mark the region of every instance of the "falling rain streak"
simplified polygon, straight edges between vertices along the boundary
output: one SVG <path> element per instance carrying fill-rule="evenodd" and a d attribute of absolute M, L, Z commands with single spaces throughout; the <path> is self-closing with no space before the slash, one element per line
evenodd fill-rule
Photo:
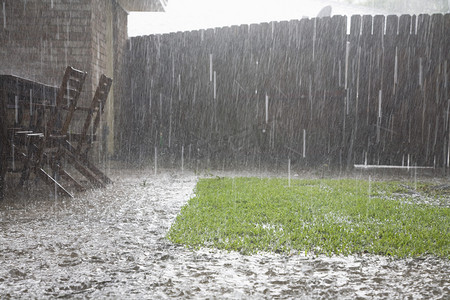
<path fill-rule="evenodd" d="M 307 130 L 303 129 L 303 148 L 302 157 L 305 158 L 306 156 L 306 131 Z"/>
<path fill-rule="evenodd" d="M 216 99 L 216 87 L 217 89 L 216 80 L 216 71 L 213 72 L 214 82 L 214 86 L 213 90 L 214 90 L 213 98 Z"/>
<path fill-rule="evenodd" d="M 290 188 L 291 184 L 291 161 L 289 157 L 288 159 L 288 185 Z"/>
<path fill-rule="evenodd" d="M 2 5 L 3 22 L 3 28 L 6 29 L 6 13 L 5 2 L 3 2 Z"/>
<path fill-rule="evenodd" d="M 157 175 L 158 165 L 158 154 L 157 147 L 155 147 L 154 150 L 154 174 Z"/>
<path fill-rule="evenodd" d="M 19 99 L 17 95 L 15 97 L 14 107 L 15 115 L 15 122 L 16 124 L 19 123 Z"/>
<path fill-rule="evenodd" d="M 29 110 L 30 116 L 33 116 L 33 98 L 32 93 L 33 95 L 33 91 L 31 88 L 29 91 Z"/>
<path fill-rule="evenodd" d="M 269 118 L 269 98 L 267 94 L 266 93 L 265 100 L 265 122 L 267 125 Z"/>
<path fill-rule="evenodd" d="M 125 84 L 117 80 L 118 101 L 107 109 L 115 121 L 106 125 L 100 116 L 97 155 L 100 160 L 105 149 L 102 138 L 108 131 L 117 141 L 119 158 L 153 164 L 153 172 L 147 169 L 139 174 L 118 168 L 114 173 L 116 185 L 67 201 L 57 197 L 59 187 L 56 180 L 49 190 L 55 195 L 48 211 L 43 200 L 35 210 L 28 207 L 0 212 L 0 224 L 7 224 L 0 249 L 5 259 L 0 268 L 0 285 L 16 290 L 5 297 L 20 297 L 24 292 L 37 298 L 74 296 L 99 298 L 117 295 L 134 295 L 138 298 L 155 297 L 223 297 L 240 298 L 249 293 L 258 298 L 296 297 L 299 293 L 335 298 L 356 294 L 363 297 L 385 297 L 398 290 L 399 285 L 407 286 L 409 296 L 441 296 L 448 288 L 440 280 L 448 274 L 448 262 L 431 258 L 400 260 L 363 254 L 345 257 L 322 257 L 270 254 L 248 256 L 209 249 L 194 251 L 172 244 L 165 238 L 168 228 L 190 196 L 198 177 L 187 170 L 239 167 L 263 167 L 276 165 L 286 177 L 286 164 L 289 191 L 300 186 L 292 178 L 300 167 L 336 166 L 352 168 L 356 163 L 398 165 L 414 170 L 414 188 L 417 189 L 417 171 L 420 166 L 449 166 L 450 160 L 448 38 L 450 34 L 450 15 L 416 16 L 356 16 L 349 18 L 339 16 L 247 25 L 133 38 L 128 41 L 123 68 Z M 46 65 L 57 66 L 71 59 L 70 38 L 78 36 L 62 18 L 56 18 L 56 41 L 42 38 L 37 41 L 36 63 L 45 69 Z M 369 176 L 366 204 L 366 216 L 373 214 L 376 200 L 376 182 Z M 27 107 L 28 89 L 20 98 L 14 97 L 14 119 L 17 124 Z M 97 60 L 102 60 L 101 34 L 92 37 L 89 52 Z M 29 89 L 29 116 L 40 113 L 32 103 L 39 97 Z M 235 209 L 240 200 L 234 177 L 232 183 Z M 3 29 L 6 29 L 6 3 L 2 1 Z M 64 45 L 64 59 L 58 56 L 57 42 Z M 15 157 L 18 153 L 12 146 L 12 171 L 16 170 Z M 165 166 L 176 167 L 177 172 L 164 173 Z M 95 137 L 94 122 L 91 118 L 90 136 Z M 60 2 L 51 0 L 51 9 L 58 8 Z M 34 222 L 35 215 L 43 212 L 43 217 Z M 315 290 L 328 293 L 315 295 Z M 15 217 L 5 221 L 4 215 Z M 56 170 L 52 177 L 59 180 Z M 384 280 L 393 284 L 378 284 Z"/>

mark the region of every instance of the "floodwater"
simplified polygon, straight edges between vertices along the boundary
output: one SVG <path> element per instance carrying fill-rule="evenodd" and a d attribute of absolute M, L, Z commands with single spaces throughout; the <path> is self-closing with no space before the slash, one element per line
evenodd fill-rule
<path fill-rule="evenodd" d="M 450 295 L 450 260 L 430 257 L 419 259 L 396 259 L 370 255 L 324 257 L 326 256 L 263 254 L 247 256 L 234 252 L 228 252 L 211 249 L 191 250 L 171 243 L 164 237 L 180 209 L 192 195 L 198 176 L 189 172 L 163 171 L 155 176 L 153 170 L 131 171 L 122 169 L 111 171 L 111 176 L 115 183 L 104 189 L 95 190 L 80 194 L 73 200 L 49 197 L 36 202 L 26 190 L 18 201 L 0 203 L 0 298 L 116 298 L 152 299 L 157 298 L 290 298 L 303 299 L 318 298 L 361 299 L 384 298 L 401 298 L 448 299 Z"/>

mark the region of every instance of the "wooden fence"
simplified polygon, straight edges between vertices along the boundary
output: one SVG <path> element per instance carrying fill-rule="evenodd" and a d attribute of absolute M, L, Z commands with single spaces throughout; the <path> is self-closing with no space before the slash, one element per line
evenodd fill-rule
<path fill-rule="evenodd" d="M 220 165 L 225 165 L 264 161 L 271 162 L 290 159 L 303 166 L 326 164 L 337 166 L 351 166 L 355 163 L 449 167 L 449 124 L 450 14 L 436 15 L 361 16 L 307 19 L 230 27 L 130 38 L 126 58 L 128 80 L 121 110 L 119 139 L 120 153 L 123 157 L 134 159 L 153 158 L 155 151 L 186 159 L 207 159 Z"/>

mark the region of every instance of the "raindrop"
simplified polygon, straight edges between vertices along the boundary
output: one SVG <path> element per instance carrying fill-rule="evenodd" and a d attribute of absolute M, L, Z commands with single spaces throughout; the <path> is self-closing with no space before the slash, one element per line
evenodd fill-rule
<path fill-rule="evenodd" d="M 395 53 L 394 72 L 394 94 L 395 92 L 395 86 L 398 82 L 398 49 L 396 46 Z"/>
<path fill-rule="evenodd" d="M 14 134 L 12 134 L 11 139 L 12 156 L 12 170 L 14 173 L 15 169 L 15 155 L 14 140 Z"/>
<path fill-rule="evenodd" d="M 368 182 L 369 180 L 368 193 L 368 201 L 366 207 L 366 218 L 368 218 L 369 214 L 369 206 L 371 198 L 371 177 L 369 174 L 369 178 Z"/>
<path fill-rule="evenodd" d="M 449 81 L 448 74 L 448 70 L 447 72 L 448 66 L 448 61 L 447 59 L 444 63 L 444 89 L 447 89 L 448 87 L 448 79 Z"/>
<path fill-rule="evenodd" d="M 265 121 L 267 125 L 268 122 L 268 107 L 269 97 L 266 93 L 265 100 Z"/>
<path fill-rule="evenodd" d="M 303 129 L 303 158 L 307 157 L 306 156 L 306 131 L 307 130 Z"/>
<path fill-rule="evenodd" d="M 288 185 L 290 188 L 291 184 L 291 161 L 289 157 L 288 162 Z"/>
<path fill-rule="evenodd" d="M 450 140 L 447 147 L 447 168 L 450 167 Z"/>
<path fill-rule="evenodd" d="M 18 97 L 16 94 L 15 99 L 15 120 L 16 124 L 19 123 L 19 108 Z"/>
<path fill-rule="evenodd" d="M 162 120 L 162 95 L 160 92 L 160 98 L 159 101 L 160 99 L 159 103 L 160 101 L 159 105 L 160 111 L 160 116 L 159 116 Z"/>
<path fill-rule="evenodd" d="M 381 118 L 382 116 L 382 90 L 379 90 L 379 99 L 378 112 L 379 110 L 378 117 Z"/>
<path fill-rule="evenodd" d="M 57 175 L 55 172 L 54 177 L 55 182 L 54 185 L 54 194 L 55 206 L 58 199 L 57 196 L 58 198 L 57 194 L 58 196 L 57 189 L 57 176 L 55 175 Z"/>
<path fill-rule="evenodd" d="M 66 40 L 64 43 L 65 47 L 64 45 L 64 53 L 65 65 L 68 65 L 68 43 Z"/>
<path fill-rule="evenodd" d="M 98 33 L 97 35 L 97 59 L 100 60 L 100 52 L 101 54 L 100 47 L 100 39 Z"/>
<path fill-rule="evenodd" d="M 29 93 L 30 96 L 29 101 L 30 117 L 33 115 L 32 100 L 32 88 L 31 90 L 30 88 Z"/>
<path fill-rule="evenodd" d="M 176 57 L 172 56 L 172 79 L 174 82 L 175 74 L 175 58 Z"/>
<path fill-rule="evenodd" d="M 171 143 L 172 127 L 172 96 L 170 99 L 170 105 L 169 122 L 169 128 L 168 145 L 170 149 L 171 147 Z"/>
<path fill-rule="evenodd" d="M 98 153 L 99 163 L 101 163 L 102 154 L 103 150 L 103 134 L 100 134 L 103 132 L 103 128 L 102 115 L 101 113 L 98 114 L 99 118 L 99 122 L 100 126 L 99 142 Z M 99 112 L 102 112 L 103 110 L 102 106 L 102 102 L 100 102 L 99 105 Z M 92 130 L 92 136 L 94 136 L 94 126 L 91 126 Z"/>
<path fill-rule="evenodd" d="M 5 30 L 6 28 L 6 13 L 5 2 L 1 3 L 3 4 L 3 11 L 2 9 L 3 15 L 3 26 Z"/>
<path fill-rule="evenodd" d="M 57 29 L 56 35 L 56 39 L 59 40 L 60 38 L 60 30 L 59 23 L 59 19 L 57 16 L 56 20 L 57 26 L 56 30 Z"/>
<path fill-rule="evenodd" d="M 157 147 L 155 147 L 154 154 L 154 174 L 157 175 Z"/>
<path fill-rule="evenodd" d="M 184 173 L 184 145 L 182 145 L 181 158 L 181 172 Z"/>
<path fill-rule="evenodd" d="M 346 93 L 345 101 L 346 111 L 346 115 L 348 115 L 350 111 L 350 103 L 349 105 L 350 100 L 349 102 L 350 96 L 350 89 L 346 89 L 347 92 Z M 344 120 L 345 122 L 345 117 Z"/>
<path fill-rule="evenodd" d="M 274 36 L 275 26 L 275 22 L 270 22 L 271 24 L 271 38 L 273 41 Z"/>
<path fill-rule="evenodd" d="M 210 83 L 213 79 L 213 64 L 212 60 L 213 58 L 213 54 L 211 53 L 209 54 L 210 66 Z"/>
<path fill-rule="evenodd" d="M 272 140 L 272 149 L 274 149 L 275 143 L 275 122 L 272 122 L 272 129 L 270 133 L 270 137 Z"/>
<path fill-rule="evenodd" d="M 66 27 L 66 29 L 67 41 L 71 40 L 70 39 L 70 34 L 69 34 L 71 30 L 70 29 L 70 22 L 67 22 Z M 70 21 L 70 17 L 69 15 L 69 19 Z"/>
<path fill-rule="evenodd" d="M 344 79 L 345 81 L 344 86 L 347 91 L 348 91 L 348 85 L 347 87 L 348 82 L 348 78 L 349 60 L 350 46 L 350 42 L 347 42 L 346 45 L 345 62 L 345 70 Z"/>
<path fill-rule="evenodd" d="M 214 76 L 214 99 L 216 99 L 216 71 L 213 72 Z"/>
<path fill-rule="evenodd" d="M 70 94 L 71 96 L 70 89 L 70 84 L 68 81 L 66 88 L 66 92 L 68 97 L 67 98 L 67 108 L 69 108 L 70 104 Z"/>
<path fill-rule="evenodd" d="M 309 79 L 309 92 L 308 96 L 311 107 L 310 110 L 311 111 L 310 118 L 312 121 L 313 115 L 313 107 L 312 90 L 312 79 L 310 74 Z"/>
<path fill-rule="evenodd" d="M 313 63 L 315 60 L 315 56 L 316 38 L 317 38 L 316 35 L 317 34 L 316 29 L 316 20 L 318 19 L 314 19 L 314 28 L 313 32 L 312 49 L 312 59 Z"/>
<path fill-rule="evenodd" d="M 188 155 L 188 160 L 189 164 L 191 161 L 191 156 L 192 148 L 192 144 L 189 144 Z"/>
<path fill-rule="evenodd" d="M 377 129 L 377 143 L 381 142 L 380 141 L 381 127 L 382 107 L 382 90 L 379 90 L 378 105 L 378 112 Z"/>
<path fill-rule="evenodd" d="M 420 57 L 419 60 L 419 86 L 422 87 L 423 81 L 423 70 L 422 57 Z"/>
<path fill-rule="evenodd" d="M 179 74 L 178 77 L 178 87 L 179 97 L 179 101 L 181 101 L 181 74 Z"/>

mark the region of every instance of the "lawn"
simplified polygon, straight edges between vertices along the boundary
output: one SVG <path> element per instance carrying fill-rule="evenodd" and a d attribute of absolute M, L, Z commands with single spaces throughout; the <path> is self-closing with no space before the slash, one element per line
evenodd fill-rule
<path fill-rule="evenodd" d="M 347 179 L 331 180 L 291 180 L 276 178 L 220 178 L 200 179 L 196 187 L 195 195 L 182 209 L 168 233 L 167 238 L 173 242 L 195 248 L 202 247 L 212 247 L 250 254 L 260 251 L 283 253 L 342 254 L 369 253 L 401 257 L 412 257 L 428 255 L 450 258 L 450 209 L 448 205 L 448 194 L 428 191 L 433 191 L 430 184 L 422 183 L 409 185 L 401 182 L 388 182 Z M 423 199 L 432 200 L 439 205 L 424 203 Z"/>

